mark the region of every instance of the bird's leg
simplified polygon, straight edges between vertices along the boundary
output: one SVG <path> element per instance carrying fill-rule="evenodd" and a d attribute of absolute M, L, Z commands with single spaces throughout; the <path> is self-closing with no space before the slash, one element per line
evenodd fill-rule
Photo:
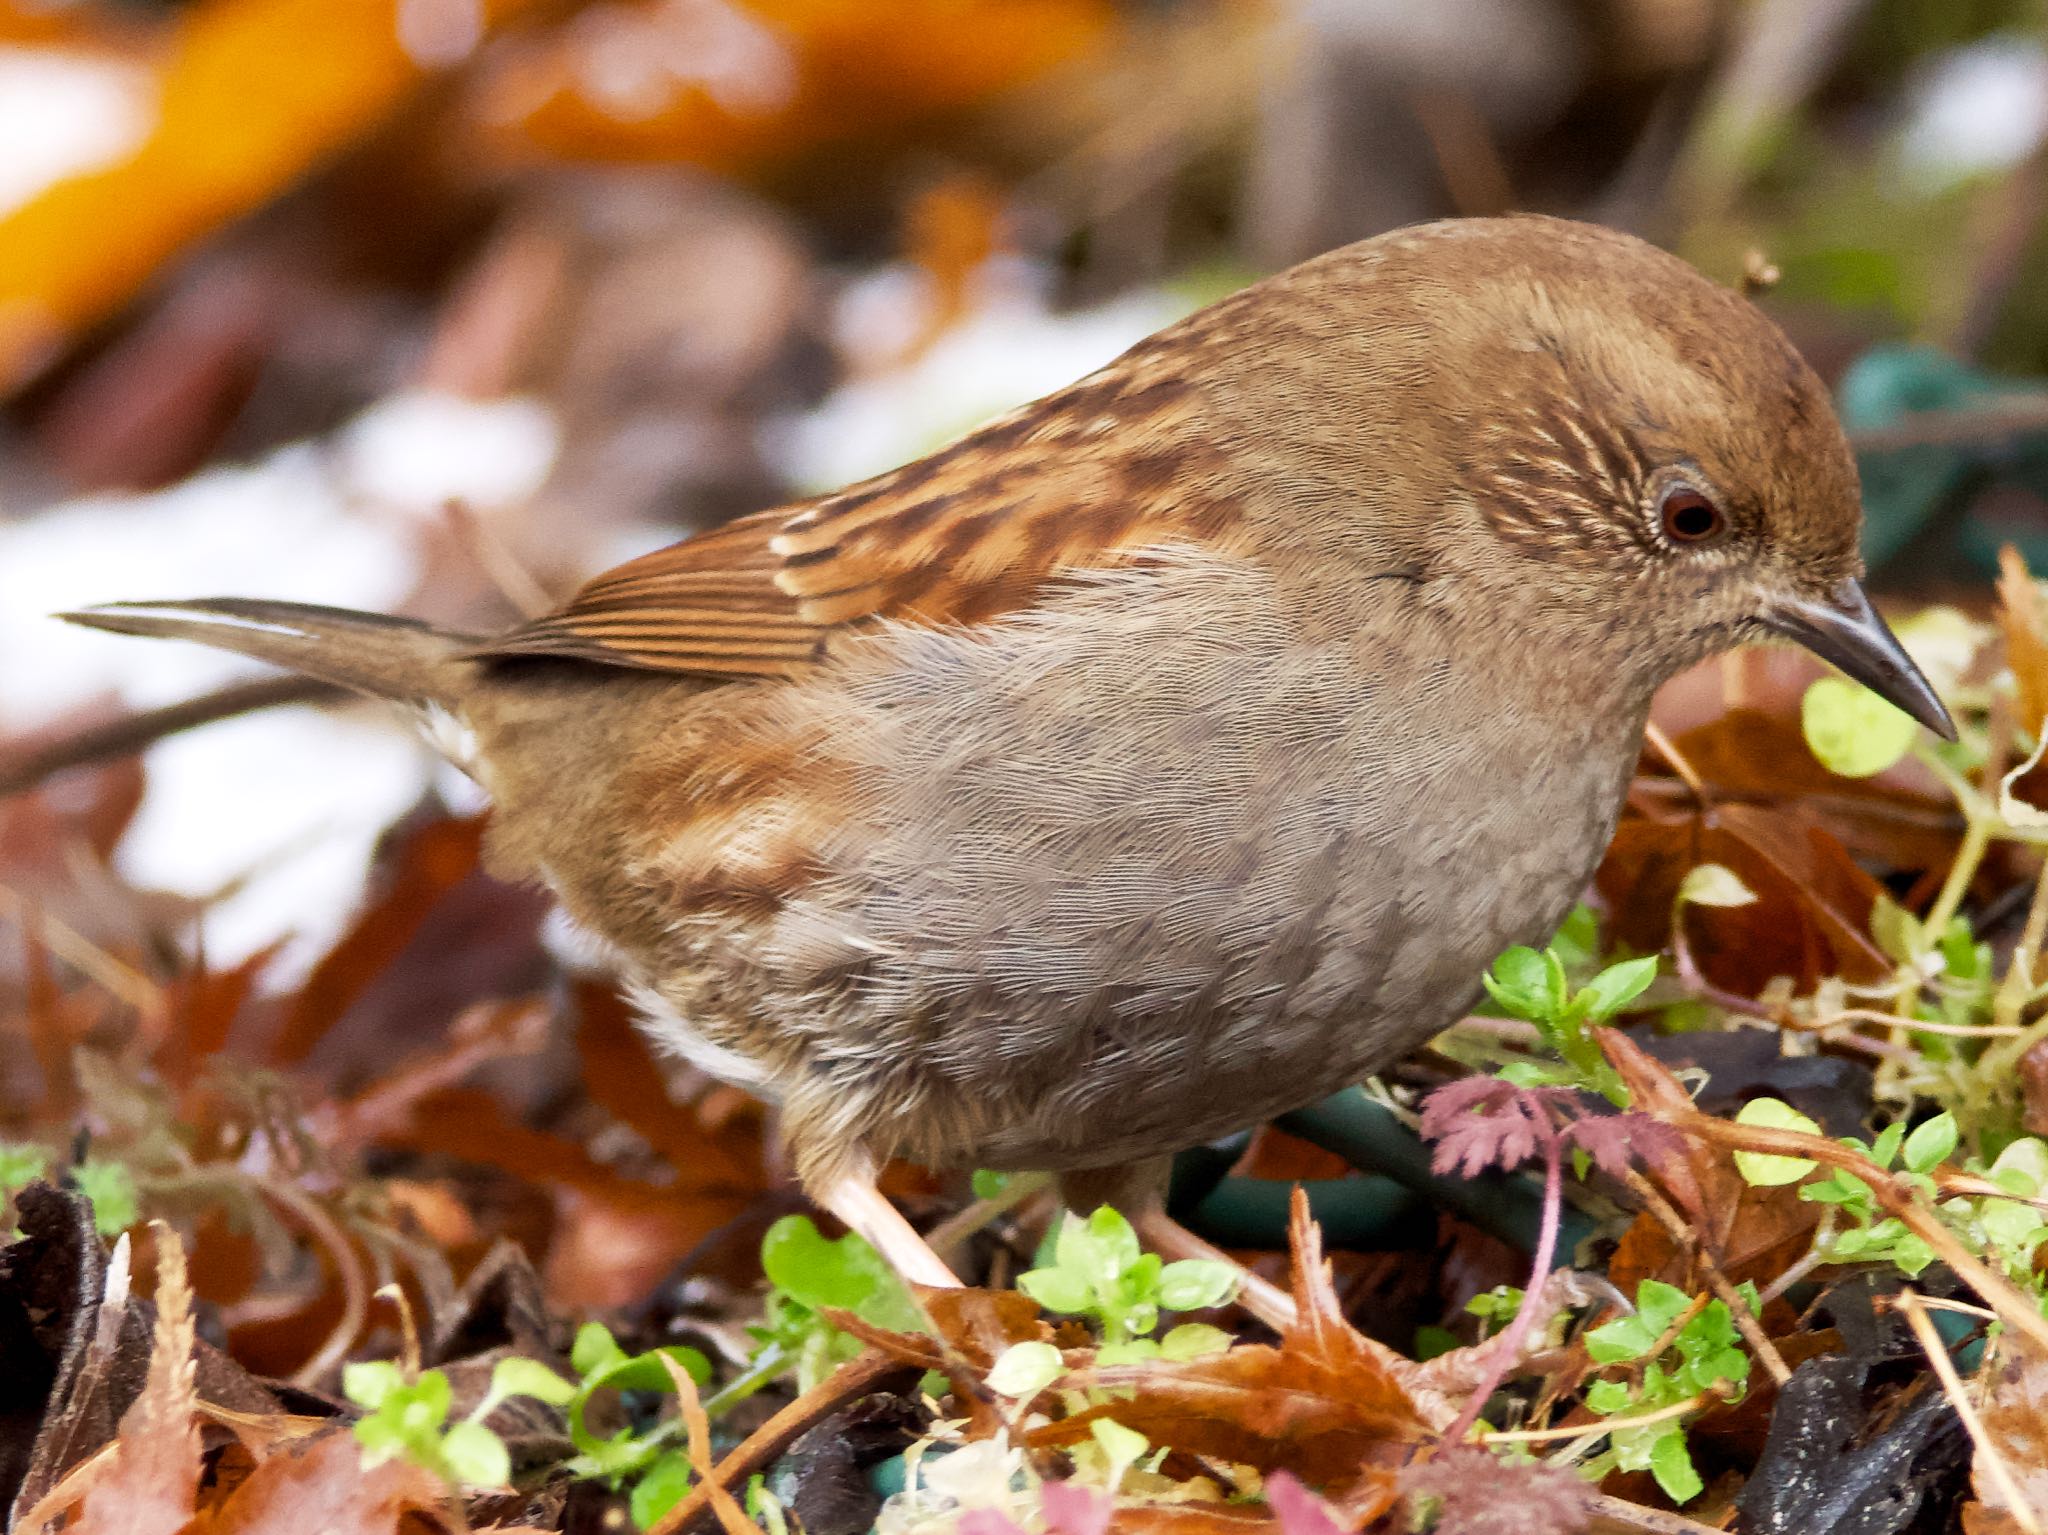
<path fill-rule="evenodd" d="M 1132 1223 L 1143 1241 L 1166 1260 L 1199 1259 L 1222 1263 L 1239 1272 L 1240 1288 L 1237 1303 L 1272 1330 L 1283 1333 L 1294 1325 L 1299 1317 L 1293 1298 L 1278 1286 L 1257 1275 L 1168 1215 L 1162 1205 L 1154 1204 L 1143 1208 Z"/>
<path fill-rule="evenodd" d="M 849 1228 L 864 1237 L 905 1281 L 932 1288 L 960 1288 L 964 1285 L 927 1242 L 880 1191 L 873 1179 L 854 1173 L 834 1179 L 819 1193 L 819 1203 Z"/>

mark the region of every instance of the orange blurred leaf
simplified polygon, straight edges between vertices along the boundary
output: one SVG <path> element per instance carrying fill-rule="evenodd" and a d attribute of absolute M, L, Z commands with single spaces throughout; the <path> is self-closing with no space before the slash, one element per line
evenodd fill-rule
<path fill-rule="evenodd" d="M 143 289 L 167 260 L 198 238 L 263 205 L 312 169 L 392 116 L 439 68 L 465 60 L 479 39 L 456 30 L 440 38 L 413 38 L 412 47 L 436 57 L 425 63 L 401 35 L 408 9 L 384 0 L 197 0 L 164 26 L 150 74 L 146 131 L 134 150 L 106 168 L 62 179 L 0 221 L 0 391 L 24 380 L 72 337 Z M 537 5 L 540 0 L 482 0 L 476 24 L 479 33 Z"/>

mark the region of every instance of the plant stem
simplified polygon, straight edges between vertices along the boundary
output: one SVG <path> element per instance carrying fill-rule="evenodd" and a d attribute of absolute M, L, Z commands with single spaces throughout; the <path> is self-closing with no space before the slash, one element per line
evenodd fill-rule
<path fill-rule="evenodd" d="M 1995 827 L 1995 818 L 1966 805 L 1966 824 L 1963 838 L 1944 884 L 1925 920 L 1924 930 L 1932 941 L 1939 942 L 1955 915 L 1989 847 Z M 1909 1005 L 1911 998 L 1902 998 L 1902 1005 Z"/>
<path fill-rule="evenodd" d="M 1553 1130 L 1544 1145 L 1545 1167 L 1540 1224 L 1530 1277 L 1515 1315 L 1497 1343 L 1498 1360 L 1487 1376 L 1475 1385 L 1457 1419 L 1443 1435 L 1440 1443 L 1454 1446 L 1464 1442 L 1496 1388 L 1521 1359 L 1523 1347 L 1537 1311 L 1533 1299 L 1549 1274 L 1558 1236 L 1562 1202 L 1561 1172 L 1563 1148 L 1562 1137 Z"/>
<path fill-rule="evenodd" d="M 787 1369 L 793 1361 L 783 1344 L 771 1342 L 751 1361 L 746 1369 L 704 1401 L 706 1416 L 717 1418 L 770 1383 Z"/>

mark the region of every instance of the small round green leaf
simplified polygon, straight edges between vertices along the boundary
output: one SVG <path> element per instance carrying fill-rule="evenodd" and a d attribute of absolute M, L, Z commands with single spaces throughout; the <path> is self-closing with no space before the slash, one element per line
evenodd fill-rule
<path fill-rule="evenodd" d="M 1751 1186 L 1772 1187 L 1796 1183 L 1815 1170 L 1817 1164 L 1810 1159 L 1737 1151 L 1733 1156 L 1738 1172 Z M 1819 1126 L 1811 1119 L 1780 1100 L 1766 1097 L 1750 1100 L 1736 1116 L 1736 1123 L 1744 1125 L 1819 1134 Z"/>
<path fill-rule="evenodd" d="M 1223 1304 L 1238 1292 L 1240 1274 L 1232 1265 L 1211 1260 L 1187 1259 L 1167 1264 L 1160 1272 L 1157 1283 L 1158 1304 L 1166 1310 L 1183 1312 L 1202 1309 Z"/>
<path fill-rule="evenodd" d="M 498 1361 L 493 1370 L 488 1395 L 497 1401 L 514 1396 L 523 1396 L 558 1406 L 566 1405 L 575 1395 L 578 1388 L 538 1361 L 520 1357 L 508 1357 Z"/>
<path fill-rule="evenodd" d="M 1037 1341 L 1026 1341 L 1011 1345 L 993 1363 L 986 1378 L 989 1388 L 1000 1395 L 1021 1400 L 1033 1398 L 1064 1373 L 1065 1365 L 1060 1351 L 1050 1344 Z"/>
<path fill-rule="evenodd" d="M 451 1426 L 442 1441 L 442 1459 L 454 1479 L 467 1486 L 483 1488 L 500 1488 L 510 1483 L 510 1453 L 497 1434 L 480 1423 L 463 1421 Z"/>
<path fill-rule="evenodd" d="M 1919 726 L 1909 716 L 1861 685 L 1833 676 L 1817 679 L 1807 690 L 1802 705 L 1802 729 L 1813 755 L 1833 772 L 1846 777 L 1869 777 L 1890 768 L 1906 755 L 1917 737 Z"/>
<path fill-rule="evenodd" d="M 1944 1111 L 1915 1128 L 1905 1139 L 1901 1153 L 1902 1164 L 1914 1173 L 1928 1174 L 1942 1164 L 1956 1149 L 1959 1139 L 1958 1125 L 1952 1113 Z"/>

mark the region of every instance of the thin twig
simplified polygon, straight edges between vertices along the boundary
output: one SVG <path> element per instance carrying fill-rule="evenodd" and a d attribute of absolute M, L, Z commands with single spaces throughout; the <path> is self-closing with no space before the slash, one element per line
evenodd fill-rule
<path fill-rule="evenodd" d="M 2002 397 L 1972 407 L 1909 412 L 1882 427 L 1866 428 L 1849 434 L 1852 447 L 1860 453 L 1893 451 L 1901 448 L 1997 441 L 2002 438 L 2048 431 L 2048 394 Z"/>
<path fill-rule="evenodd" d="M 1522 1443 L 1538 1443 L 1580 1438 L 1596 1438 L 1616 1431 L 1637 1428 L 1680 1417 L 1725 1398 L 1710 1390 L 1703 1390 L 1681 1402 L 1648 1412 L 1587 1423 L 1545 1429 L 1487 1432 L 1480 1437 L 1485 1444 Z"/>
<path fill-rule="evenodd" d="M 2048 1318 L 2006 1278 L 1989 1267 L 1951 1232 L 1942 1220 L 1893 1175 L 1866 1156 L 1824 1136 L 1729 1121 L 1694 1112 L 1671 1121 L 1682 1132 L 1723 1147 L 1811 1161 L 1851 1172 L 1869 1186 L 1879 1205 L 1929 1245 L 1943 1262 L 1997 1312 L 1999 1319 L 2048 1350 Z"/>
<path fill-rule="evenodd" d="M 231 684 L 182 702 L 144 711 L 92 726 L 8 757 L 0 766 L 0 798 L 25 792 L 57 773 L 137 754 L 165 737 L 242 714 L 281 705 L 328 701 L 343 696 L 343 690 L 331 684 L 297 676 L 279 676 Z"/>
<path fill-rule="evenodd" d="M 1681 1215 L 1641 1173 L 1630 1167 L 1625 1174 L 1626 1183 L 1656 1220 L 1683 1246 L 1691 1246 L 1713 1293 L 1727 1306 L 1736 1326 L 1768 1373 L 1780 1388 L 1790 1379 L 1791 1371 L 1749 1306 L 1709 1252 L 1700 1243 Z"/>
<path fill-rule="evenodd" d="M 1704 781 L 1683 755 L 1679 752 L 1666 732 L 1653 721 L 1645 724 L 1644 731 L 1645 737 L 1676 775 L 1686 786 L 1698 804 L 1704 807 L 1711 801 Z"/>
<path fill-rule="evenodd" d="M 47 911 L 27 900 L 9 886 L 0 885 L 0 915 L 14 922 L 29 940 L 68 964 L 109 995 L 145 1014 L 155 1014 L 164 1004 L 163 989 L 153 979 Z"/>
<path fill-rule="evenodd" d="M 645 1535 L 683 1535 L 713 1509 L 714 1485 L 721 1491 L 740 1484 L 781 1455 L 796 1438 L 846 1404 L 886 1388 L 892 1378 L 915 1380 L 919 1367 L 905 1364 L 872 1349 L 840 1367 L 834 1374 L 774 1414 L 720 1461 L 710 1476 L 701 1479 L 688 1495 L 647 1531 Z"/>
<path fill-rule="evenodd" d="M 2011 1516 L 2026 1535 L 2043 1535 L 2034 1510 L 1981 1417 L 1916 1291 L 1904 1289 L 1893 1300 L 1893 1307 L 1905 1317 L 1976 1448 L 1976 1463 L 1997 1486 Z"/>

